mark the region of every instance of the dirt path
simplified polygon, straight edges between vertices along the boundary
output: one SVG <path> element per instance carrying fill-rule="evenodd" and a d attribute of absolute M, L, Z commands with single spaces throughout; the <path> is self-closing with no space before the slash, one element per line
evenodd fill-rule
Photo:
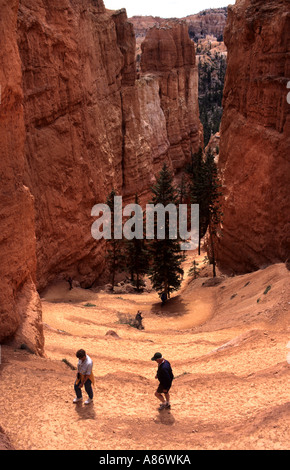
<path fill-rule="evenodd" d="M 154 449 L 286 449 L 289 444 L 289 366 L 286 359 L 289 334 L 289 274 L 280 264 L 273 268 L 249 275 L 226 280 L 214 287 L 202 287 L 203 279 L 191 283 L 187 278 L 181 295 L 175 297 L 166 308 L 162 310 L 153 293 L 143 295 L 96 293 L 79 289 L 69 292 L 66 284 L 59 284 L 47 292 L 43 301 L 43 320 L 45 324 L 46 358 L 41 358 L 3 346 L 2 353 L 0 392 L 1 424 L 16 449 Z M 96 380 L 94 405 L 72 405 L 74 374 L 61 360 L 66 359 L 75 365 L 75 351 L 81 347 L 85 348 L 94 361 Z M 176 376 L 172 389 L 172 410 L 159 413 L 154 395 L 157 384 L 155 380 L 156 365 L 149 360 L 156 351 L 161 351 L 171 362 Z M 118 313 L 135 313 L 140 308 L 145 314 L 145 331 L 139 331 L 118 321 Z M 271 292 L 257 304 L 257 297 L 271 281 Z M 107 330 L 114 330 L 120 338 L 106 336 Z M 87 302 L 96 306 L 86 307 Z"/>

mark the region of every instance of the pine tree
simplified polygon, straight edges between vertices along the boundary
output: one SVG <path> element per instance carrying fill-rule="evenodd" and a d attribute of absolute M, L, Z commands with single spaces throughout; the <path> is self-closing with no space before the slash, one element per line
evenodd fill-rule
<path fill-rule="evenodd" d="M 169 216 L 167 212 L 165 215 L 165 235 L 164 239 L 157 239 L 157 222 L 155 217 L 155 231 L 154 238 L 150 244 L 150 250 L 151 264 L 149 273 L 154 289 L 161 295 L 164 293 L 168 299 L 172 292 L 180 288 L 183 271 L 181 265 L 183 258 L 180 248 L 180 243 L 178 239 L 169 239 Z M 173 178 L 166 164 L 165 164 L 160 173 L 156 183 L 152 189 L 153 196 L 151 204 L 161 204 L 165 207 L 169 204 L 174 204 L 176 207 L 178 203 L 178 194 L 176 189 L 173 185 Z"/>
<path fill-rule="evenodd" d="M 184 174 L 182 174 L 180 183 L 177 190 L 178 192 L 179 205 L 180 204 L 185 204 L 188 195 L 187 190 L 186 180 Z"/>
<path fill-rule="evenodd" d="M 186 204 L 188 199 L 188 191 L 186 178 L 184 174 L 184 172 L 181 177 L 181 180 L 179 185 L 177 189 L 178 199 L 178 203 L 179 205 Z M 182 254 L 182 261 L 185 261 L 186 259 L 186 251 L 183 251 Z M 178 211 L 178 218 L 179 216 L 179 209 Z"/>
<path fill-rule="evenodd" d="M 194 277 L 195 280 L 199 275 L 200 271 L 200 268 L 198 268 L 199 263 L 198 263 L 194 260 L 190 269 L 188 273 L 188 275 Z"/>
<path fill-rule="evenodd" d="M 113 189 L 107 198 L 106 203 L 109 207 L 111 211 L 111 232 L 112 236 L 110 240 L 106 240 L 106 256 L 105 256 L 111 279 L 112 289 L 113 291 L 115 286 L 116 273 L 124 271 L 124 244 L 123 239 L 116 239 L 114 235 L 114 217 L 115 213 L 114 198 L 117 194 L 114 189 Z"/>
<path fill-rule="evenodd" d="M 200 253 L 200 242 L 208 230 L 209 234 L 209 242 L 210 260 L 213 267 L 213 276 L 216 277 L 215 241 L 222 222 L 222 216 L 220 200 L 221 194 L 221 185 L 218 174 L 218 170 L 214 160 L 213 154 L 209 151 L 204 159 L 201 148 L 198 153 L 192 155 L 192 159 L 191 163 L 187 168 L 187 173 L 189 177 L 189 191 L 191 203 L 195 204 L 199 204 L 199 255 Z"/>
<path fill-rule="evenodd" d="M 135 238 L 126 241 L 126 267 L 131 275 L 131 281 L 135 287 L 136 285 L 137 292 L 140 292 L 141 288 L 144 284 L 143 277 L 148 273 L 149 267 L 149 253 L 143 236 L 142 240 Z M 136 193 L 135 200 L 135 204 L 139 205 L 139 199 Z"/>
<path fill-rule="evenodd" d="M 198 252 L 200 255 L 201 244 L 201 240 L 204 236 L 207 230 L 208 224 L 208 218 L 207 189 L 207 181 L 206 183 L 207 173 L 205 167 L 205 163 L 203 159 L 203 153 L 201 147 L 198 152 L 192 155 L 191 163 L 187 166 L 186 170 L 189 177 L 189 192 L 190 200 L 191 204 L 199 204 L 199 241 Z"/>
<path fill-rule="evenodd" d="M 210 243 L 209 248 L 210 256 L 209 256 L 211 263 L 213 266 L 213 277 L 216 277 L 216 265 L 215 246 L 215 242 L 219 234 L 223 216 L 221 208 L 221 198 L 222 194 L 221 187 L 222 186 L 219 178 L 217 165 L 215 163 L 213 154 L 209 151 L 206 156 L 205 167 L 206 189 L 206 203 L 208 214 L 208 221 L 209 241 Z"/>

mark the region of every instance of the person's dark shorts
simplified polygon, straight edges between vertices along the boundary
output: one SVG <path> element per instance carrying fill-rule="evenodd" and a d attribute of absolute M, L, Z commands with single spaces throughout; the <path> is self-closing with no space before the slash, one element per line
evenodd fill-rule
<path fill-rule="evenodd" d="M 162 384 L 159 384 L 157 391 L 157 393 L 168 393 L 171 387 L 171 384 L 170 386 L 165 388 Z M 163 391 L 166 390 L 166 392 Z"/>

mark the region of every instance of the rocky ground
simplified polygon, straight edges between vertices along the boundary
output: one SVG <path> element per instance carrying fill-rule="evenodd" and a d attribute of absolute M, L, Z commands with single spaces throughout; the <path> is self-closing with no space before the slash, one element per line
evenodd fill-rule
<path fill-rule="evenodd" d="M 141 295 L 124 293 L 111 294 L 102 289 L 97 292 L 75 288 L 70 292 L 66 283 L 53 286 L 45 292 L 42 299 L 45 334 L 45 358 L 37 357 L 24 350 L 15 350 L 7 346 L 2 346 L 0 393 L 1 423 L 11 444 L 17 449 L 71 449 L 130 450 L 149 449 L 153 450 L 204 449 L 286 449 L 289 444 L 290 403 L 289 398 L 289 365 L 286 360 L 289 337 L 289 273 L 284 264 L 277 264 L 255 273 L 229 278 L 221 276 L 213 284 L 210 278 L 202 277 L 196 280 L 186 277 L 181 291 L 162 309 L 155 292 L 147 292 Z M 94 404 L 89 406 L 72 404 L 75 373 L 62 360 L 76 365 L 75 351 L 83 347 L 94 361 L 94 370 L 96 378 Z M 158 412 L 158 404 L 154 394 L 157 384 L 155 379 L 156 365 L 149 359 L 158 350 L 171 362 L 175 376 L 171 393 L 172 409 Z M 141 331 L 119 322 L 120 314 L 135 315 L 138 309 L 143 311 L 145 330 Z M 206 267 L 202 272 L 202 276 L 209 274 Z M 109 331 L 114 331 L 117 335 L 105 335 Z M 8 448 L 8 439 L 1 448 Z"/>

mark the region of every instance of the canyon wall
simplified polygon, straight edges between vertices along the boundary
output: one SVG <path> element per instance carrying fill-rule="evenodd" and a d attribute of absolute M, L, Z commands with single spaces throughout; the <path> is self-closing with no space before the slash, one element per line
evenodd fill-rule
<path fill-rule="evenodd" d="M 68 274 L 74 279 L 91 283 L 96 278 L 103 260 L 102 249 L 92 240 L 90 229 L 92 221 L 90 216 L 92 207 L 103 199 L 114 185 L 119 190 L 123 183 L 123 160 L 122 145 L 123 141 L 122 118 L 121 85 L 124 62 L 123 56 L 117 44 L 116 29 L 110 15 L 106 14 L 103 3 L 86 0 L 72 2 L 68 0 L 48 2 L 40 0 L 21 0 L 18 15 L 18 45 L 23 71 L 24 112 L 26 131 L 25 147 L 26 167 L 26 183 L 35 198 L 36 228 L 37 286 L 40 290 L 59 275 Z"/>
<path fill-rule="evenodd" d="M 155 76 L 158 80 L 159 86 L 160 103 L 166 119 L 167 132 L 170 145 L 168 154 L 175 170 L 182 168 L 191 159 L 191 150 L 198 149 L 203 137 L 199 116 L 196 112 L 198 108 L 198 71 L 195 65 L 195 50 L 194 43 L 189 39 L 187 23 L 176 20 L 171 22 L 163 27 L 156 26 L 149 30 L 142 45 L 141 70 L 143 74 Z"/>
<path fill-rule="evenodd" d="M 105 268 L 103 243 L 95 241 L 91 235 L 92 218 L 91 209 L 96 203 L 103 202 L 113 187 L 128 198 L 148 190 L 164 161 L 173 169 L 180 169 L 190 155 L 190 150 L 196 151 L 202 138 L 198 117 L 197 86 L 194 46 L 190 49 L 188 35 L 184 33 L 182 25 L 173 25 L 175 47 L 186 48 L 189 61 L 182 64 L 181 57 L 172 74 L 167 71 L 155 71 L 143 73 L 136 80 L 135 39 L 133 25 L 128 22 L 125 10 L 114 12 L 107 11 L 102 0 L 44 0 L 1 0 L 1 70 L 2 102 L 0 110 L 1 136 L 1 232 L 0 340 L 11 335 L 31 347 L 27 337 L 33 337 L 36 351 L 41 353 L 41 340 L 29 329 L 25 329 L 23 320 L 31 311 L 29 328 L 39 328 L 41 339 L 41 309 L 37 292 L 55 280 L 71 277 L 85 287 L 90 287 Z M 180 115 L 175 100 L 180 102 Z M 178 118 L 176 130 L 173 119 Z"/>
<path fill-rule="evenodd" d="M 224 186 L 223 207 L 224 216 L 223 227 L 223 237 L 219 240 L 218 253 L 218 260 L 220 267 L 227 271 L 243 273 L 280 261 L 285 261 L 290 254 L 290 225 L 289 214 L 290 198 L 289 194 L 290 180 L 289 160 L 290 148 L 290 106 L 287 102 L 287 84 L 290 80 L 290 16 L 288 0 L 238 0 L 235 6 L 228 8 L 228 22 L 225 32 L 225 40 L 228 50 L 228 63 L 223 103 L 224 111 L 222 119 L 219 162 Z"/>
<path fill-rule="evenodd" d="M 178 149 L 172 149 L 176 140 L 174 123 L 166 124 L 166 111 L 170 114 L 169 121 L 176 117 L 177 110 L 172 111 L 173 102 L 163 103 L 157 76 L 143 77 L 136 83 L 135 40 L 133 26 L 127 20 L 126 10 L 106 13 L 102 2 L 94 2 L 90 0 L 54 2 L 48 7 L 44 0 L 21 0 L 19 9 L 18 42 L 23 71 L 24 110 L 26 130 L 25 154 L 27 163 L 26 182 L 35 199 L 37 254 L 37 285 L 40 290 L 59 274 L 65 273 L 89 287 L 104 267 L 103 246 L 92 239 L 90 229 L 92 222 L 90 212 L 94 204 L 102 202 L 113 186 L 125 196 L 146 190 L 152 182 L 152 178 L 163 161 L 167 161 L 174 168 L 181 167 L 190 155 L 188 132 L 195 149 L 198 144 L 199 135 L 196 123 L 198 119 L 198 102 L 192 99 L 192 88 L 197 86 L 194 47 L 187 34 L 180 35 L 177 40 L 191 46 L 191 62 L 187 64 L 186 78 L 182 79 L 182 90 L 177 90 L 173 100 L 184 99 L 184 94 L 188 92 L 188 101 L 183 105 L 181 118 L 188 121 L 187 133 L 178 134 Z M 179 74 L 183 73 L 183 66 L 179 64 Z"/>
<path fill-rule="evenodd" d="M 222 40 L 227 18 L 227 7 L 223 7 L 221 8 L 217 8 L 204 10 L 198 13 L 199 14 L 190 15 L 185 18 L 189 26 L 189 31 L 190 37 L 194 38 L 195 40 L 206 37 L 208 35 L 212 35 Z"/>
<path fill-rule="evenodd" d="M 0 343 L 5 338 L 13 336 L 18 329 L 21 336 L 19 340 L 24 342 L 38 353 L 42 353 L 43 349 L 42 328 L 40 324 L 41 310 L 39 298 L 35 288 L 36 274 L 35 229 L 34 199 L 29 189 L 25 184 L 25 130 L 23 108 L 23 96 L 21 70 L 21 62 L 17 45 L 16 27 L 17 23 L 18 0 L 6 0 L 1 2 L 0 29 L 0 77 L 1 93 L 0 116 L 0 138 L 1 146 L 0 169 L 0 258 Z"/>
<path fill-rule="evenodd" d="M 197 39 L 204 38 L 208 35 L 212 35 L 216 37 L 222 37 L 227 18 L 227 6 L 222 8 L 215 8 L 201 11 L 201 12 L 182 18 L 187 23 L 190 37 Z M 144 39 L 149 29 L 155 26 L 164 26 L 170 20 L 165 18 L 149 16 L 134 16 L 129 19 L 133 24 L 137 39 L 137 43 Z"/>

